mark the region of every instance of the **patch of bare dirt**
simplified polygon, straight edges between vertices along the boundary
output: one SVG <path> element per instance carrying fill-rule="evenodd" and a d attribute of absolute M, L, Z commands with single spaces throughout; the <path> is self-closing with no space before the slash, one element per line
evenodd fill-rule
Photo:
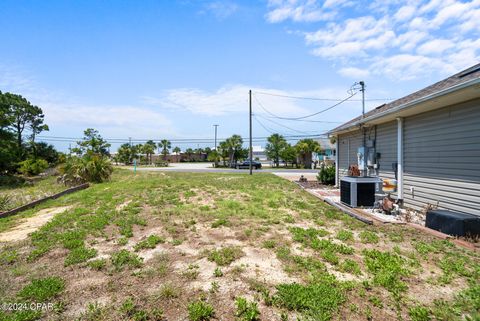
<path fill-rule="evenodd" d="M 299 280 L 286 274 L 283 269 L 282 264 L 276 257 L 276 255 L 270 251 L 266 249 L 251 247 L 243 247 L 242 249 L 245 255 L 237 260 L 235 264 L 242 264 L 246 266 L 245 272 L 242 274 L 248 277 L 256 279 L 271 284 L 287 283 L 294 282 Z"/>
<path fill-rule="evenodd" d="M 132 202 L 132 200 L 128 200 L 120 204 L 115 208 L 117 212 L 120 212 L 122 210 Z"/>
<path fill-rule="evenodd" d="M 34 216 L 26 218 L 18 225 L 7 231 L 0 233 L 0 242 L 11 242 L 20 241 L 26 239 L 30 233 L 34 232 L 53 218 L 57 214 L 62 213 L 66 211 L 72 207 L 70 206 L 64 206 L 62 207 L 50 208 L 41 210 L 37 212 Z"/>

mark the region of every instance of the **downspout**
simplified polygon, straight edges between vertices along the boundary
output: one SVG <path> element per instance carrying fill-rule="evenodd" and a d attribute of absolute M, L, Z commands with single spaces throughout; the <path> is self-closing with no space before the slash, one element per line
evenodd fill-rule
<path fill-rule="evenodd" d="M 338 187 L 339 185 L 339 137 L 337 134 L 336 138 L 335 147 L 335 186 Z"/>
<path fill-rule="evenodd" d="M 397 193 L 398 197 L 397 197 L 399 202 L 403 202 L 403 172 L 404 168 L 403 159 L 404 161 L 403 152 L 404 150 L 403 145 L 404 127 L 403 129 L 404 119 L 400 117 L 395 119 L 397 119 L 397 187 L 398 191 Z"/>

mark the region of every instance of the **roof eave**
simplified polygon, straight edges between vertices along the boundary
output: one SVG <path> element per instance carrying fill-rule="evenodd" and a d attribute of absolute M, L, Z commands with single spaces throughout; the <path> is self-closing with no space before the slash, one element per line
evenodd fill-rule
<path fill-rule="evenodd" d="M 341 126 L 337 129 L 332 130 L 326 133 L 329 135 L 336 135 L 348 132 L 357 129 L 361 126 L 366 124 L 371 121 L 379 119 L 395 113 L 405 109 L 413 108 L 418 105 L 425 102 L 450 94 L 456 91 L 480 84 L 480 78 L 476 78 L 465 82 L 445 89 L 404 104 L 398 106 L 387 110 L 386 111 L 377 113 L 368 117 L 363 118 L 353 123 L 347 127 L 343 128 Z"/>

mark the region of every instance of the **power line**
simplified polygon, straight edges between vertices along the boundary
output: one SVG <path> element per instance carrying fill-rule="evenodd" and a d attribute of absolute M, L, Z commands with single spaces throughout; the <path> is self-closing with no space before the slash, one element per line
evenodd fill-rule
<path fill-rule="evenodd" d="M 267 127 L 261 122 L 260 121 L 254 114 L 253 116 L 255 121 L 268 132 L 272 134 L 276 133 L 274 132 L 276 131 L 272 130 Z"/>
<path fill-rule="evenodd" d="M 318 112 L 304 116 L 300 117 L 294 117 L 296 118 L 290 117 L 282 117 L 275 114 L 267 110 L 263 105 L 258 99 L 256 96 L 254 96 L 260 107 L 274 118 L 285 120 L 300 121 L 306 119 L 304 118 L 309 118 L 325 112 L 334 108 L 338 106 L 348 100 L 352 97 L 356 95 L 357 92 L 352 92 L 349 96 L 340 101 L 335 104 L 324 109 Z"/>
<path fill-rule="evenodd" d="M 262 118 L 263 119 L 275 124 L 278 126 L 280 126 L 292 131 L 297 132 L 303 134 L 310 134 L 309 132 L 301 131 L 287 126 L 262 116 L 263 115 L 257 115 L 257 116 Z"/>
<path fill-rule="evenodd" d="M 186 138 L 181 140 L 168 139 L 170 142 L 178 144 L 185 144 L 208 143 L 214 143 L 214 138 L 194 138 L 188 139 Z M 68 143 L 72 142 L 83 141 L 83 138 L 74 138 L 55 136 L 36 136 L 41 141 L 64 142 Z M 319 133 L 314 134 L 302 135 L 286 135 L 285 138 L 291 138 L 292 140 L 300 138 L 311 137 L 325 136 L 327 134 Z M 105 141 L 116 144 L 129 143 L 129 138 L 122 139 L 118 138 L 114 140 L 108 138 L 104 138 Z M 132 139 L 132 143 L 145 142 L 149 140 L 159 141 L 159 139 Z M 257 141 L 263 141 L 269 138 L 265 136 L 259 136 L 251 138 Z M 217 140 L 225 141 L 228 138 L 217 138 Z"/>
<path fill-rule="evenodd" d="M 286 98 L 297 99 L 309 100 L 324 101 L 343 101 L 343 99 L 323 98 L 313 97 L 295 96 L 279 94 L 270 93 L 259 91 L 254 91 L 254 93 L 258 93 L 259 94 L 273 96 Z M 373 99 L 367 99 L 364 101 L 391 101 L 396 99 L 390 98 L 375 98 Z M 361 101 L 361 99 L 356 99 L 354 100 L 350 100 L 353 101 Z"/>
<path fill-rule="evenodd" d="M 262 95 L 272 96 L 279 97 L 295 99 L 313 100 L 328 101 L 341 101 L 344 99 L 330 98 L 326 98 L 310 97 L 298 96 L 294 96 L 279 94 L 268 93 L 263 91 L 255 91 L 253 92 Z M 365 99 L 365 101 L 380 101 L 395 100 L 395 98 L 372 98 L 368 99 Z M 361 99 L 353 99 L 350 101 L 361 101 Z"/>

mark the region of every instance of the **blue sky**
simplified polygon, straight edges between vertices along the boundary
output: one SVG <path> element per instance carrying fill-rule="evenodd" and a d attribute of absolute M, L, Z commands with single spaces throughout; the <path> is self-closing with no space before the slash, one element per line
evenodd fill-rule
<path fill-rule="evenodd" d="M 0 35 L 2 39 L 0 54 L 0 90 L 19 93 L 44 109 L 51 130 L 43 136 L 81 137 L 83 129 L 94 126 L 104 137 L 124 139 L 160 139 L 213 138 L 213 124 L 219 124 L 219 138 L 236 133 L 248 137 L 248 89 L 254 90 L 254 136 L 268 136 L 270 131 L 293 135 L 321 133 L 361 113 L 361 103 L 356 100 L 341 105 L 312 119 L 326 122 L 300 122 L 272 119 L 259 105 L 280 116 L 295 118 L 327 108 L 335 102 L 290 99 L 259 94 L 263 92 L 284 95 L 342 99 L 355 81 L 364 80 L 367 86 L 366 99 L 398 98 L 478 62 L 480 54 L 480 1 L 370 1 L 364 2 L 343 0 L 197 1 L 119 1 L 35 1 L 1 0 L 0 5 Z M 384 101 L 367 101 L 367 108 L 372 108 Z M 52 142 L 64 151 L 68 142 Z M 183 148 L 198 146 L 192 143 L 178 145 Z"/>

